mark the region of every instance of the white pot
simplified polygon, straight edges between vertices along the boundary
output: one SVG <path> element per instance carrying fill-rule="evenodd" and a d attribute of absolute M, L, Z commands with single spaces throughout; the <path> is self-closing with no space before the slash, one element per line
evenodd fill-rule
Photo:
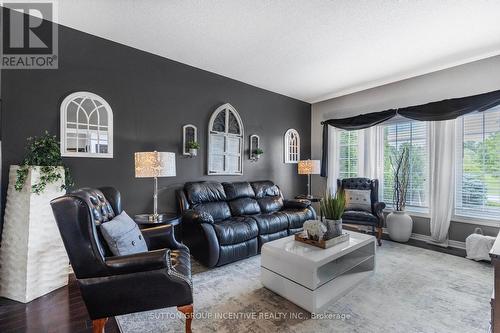
<path fill-rule="evenodd" d="M 189 153 L 191 157 L 193 157 L 197 156 L 197 149 L 189 149 Z"/>
<path fill-rule="evenodd" d="M 413 221 L 411 217 L 406 212 L 402 211 L 394 211 L 387 215 L 386 223 L 390 238 L 394 241 L 401 242 L 407 242 L 410 238 L 412 233 L 413 225 Z"/>
<path fill-rule="evenodd" d="M 69 261 L 50 206 L 50 200 L 65 194 L 61 187 L 64 182 L 64 168 L 59 168 L 63 176 L 60 181 L 47 185 L 45 190 L 40 194 L 32 193 L 31 189 L 32 185 L 37 183 L 40 176 L 40 167 L 31 167 L 22 191 L 16 191 L 14 187 L 19 166 L 10 166 L 9 182 L 4 219 L 4 225 L 0 250 L 0 296 L 8 298 L 25 303 L 68 284 Z"/>

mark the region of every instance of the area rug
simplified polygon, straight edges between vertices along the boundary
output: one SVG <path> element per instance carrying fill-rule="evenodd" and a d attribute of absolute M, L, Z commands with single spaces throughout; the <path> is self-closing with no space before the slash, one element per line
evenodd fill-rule
<path fill-rule="evenodd" d="M 489 264 L 474 262 L 463 258 L 392 242 L 384 241 L 383 246 L 377 248 L 376 273 L 338 301 L 330 306 L 322 316 L 311 317 L 309 313 L 263 287 L 260 282 L 260 255 L 218 268 L 203 271 L 197 263 L 193 264 L 194 304 L 197 315 L 193 321 L 193 332 L 353 332 L 368 333 L 389 332 L 462 333 L 487 332 L 490 318 L 490 300 L 493 284 L 493 270 Z M 158 310 L 115 317 L 122 333 L 151 333 L 184 332 L 184 319 L 179 316 L 175 308 Z"/>

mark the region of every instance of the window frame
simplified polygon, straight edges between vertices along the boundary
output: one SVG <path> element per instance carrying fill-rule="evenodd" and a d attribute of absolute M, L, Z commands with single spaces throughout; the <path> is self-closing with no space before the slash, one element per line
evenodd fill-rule
<path fill-rule="evenodd" d="M 208 125 L 208 139 L 207 162 L 207 175 L 243 175 L 243 158 L 244 136 L 244 130 L 243 123 L 239 114 L 235 108 L 231 104 L 227 103 L 218 107 L 211 115 Z M 213 156 L 212 153 L 213 141 L 214 137 L 224 137 L 224 147 L 222 155 L 224 156 L 224 163 L 226 163 L 228 155 L 234 155 L 227 152 L 227 142 L 228 138 L 239 138 L 239 154 L 238 154 L 240 170 L 235 172 L 226 171 L 226 167 L 223 171 L 213 170 L 211 169 Z M 226 112 L 225 117 L 225 127 L 224 132 L 213 131 L 212 129 L 216 118 L 222 111 Z M 237 121 L 240 128 L 240 134 L 233 134 L 229 133 L 229 114 L 231 112 Z"/>
<path fill-rule="evenodd" d="M 290 128 L 285 132 L 284 137 L 284 163 L 289 164 L 297 164 L 300 159 L 301 144 L 300 143 L 300 136 L 297 130 L 292 128 Z M 296 145 L 292 146 L 291 147 L 292 139 L 292 135 L 296 135 Z M 296 159 L 297 160 L 289 158 L 292 154 L 295 155 Z M 295 152 L 291 152 L 291 148 L 295 148 Z"/>
<path fill-rule="evenodd" d="M 78 157 L 101 158 L 114 158 L 113 132 L 113 113 L 112 109 L 106 100 L 100 96 L 94 93 L 86 91 L 80 91 L 68 95 L 62 102 L 60 108 L 60 149 L 62 157 Z M 67 132 L 68 128 L 67 126 L 68 106 L 78 98 L 89 99 L 92 101 L 98 101 L 104 108 L 107 113 L 107 117 L 108 123 L 107 127 L 108 131 L 108 153 L 76 152 L 67 152 Z M 76 123 L 79 124 L 78 117 Z M 96 107 L 97 110 L 102 107 Z"/>
<path fill-rule="evenodd" d="M 456 149 L 454 165 L 455 167 L 455 183 L 453 204 L 451 221 L 461 223 L 469 223 L 486 226 L 500 227 L 500 221 L 494 219 L 490 214 L 494 214 L 495 212 L 482 213 L 487 217 L 471 214 L 470 215 L 466 214 L 467 209 L 457 208 L 458 193 L 459 187 L 462 183 L 459 184 L 458 179 L 462 179 L 464 165 L 463 160 L 464 133 L 465 117 L 475 113 L 470 113 L 457 118 L 456 121 L 457 121 L 455 135 L 455 141 Z M 500 110 L 497 106 L 479 113 L 483 116 L 483 125 L 484 123 L 484 117 L 485 113 L 489 112 L 493 109 L 497 109 L 492 112 L 498 112 L 500 118 Z M 484 137 L 484 124 L 483 126 L 482 136 Z M 471 211 L 478 212 L 478 211 L 471 210 Z M 478 214 L 481 214 L 480 210 Z M 500 213 L 500 208 L 498 210 Z"/>
<path fill-rule="evenodd" d="M 430 150 L 431 146 L 430 129 L 430 122 L 424 122 L 426 127 L 426 176 L 425 188 L 424 189 L 426 196 L 426 200 L 427 206 L 405 205 L 406 211 L 416 216 L 429 217 L 431 209 L 430 194 Z M 380 200 L 386 203 L 387 209 L 392 210 L 392 198 L 384 198 L 384 190 L 386 186 L 385 181 L 385 172 L 383 172 L 381 180 L 379 182 L 379 196 Z M 397 118 L 376 126 L 382 126 L 385 132 L 385 127 L 402 123 L 423 122 L 402 117 Z M 381 142 L 383 146 L 378 148 L 382 150 L 382 165 L 385 161 L 385 133 L 382 142 Z"/>
<path fill-rule="evenodd" d="M 345 179 L 340 175 L 342 174 L 341 167 L 341 161 L 342 161 L 341 157 L 340 152 L 343 146 L 341 143 L 343 134 L 347 132 L 350 136 L 352 133 L 356 133 L 357 139 L 356 146 L 358 152 L 357 157 L 357 162 L 356 175 L 351 177 L 346 178 L 352 178 L 361 177 L 362 174 L 364 174 L 363 168 L 364 162 L 364 130 L 354 130 L 350 131 L 344 130 L 338 130 L 338 147 L 335 147 L 339 150 L 339 154 L 338 179 Z M 343 147 L 351 146 L 355 146 L 353 145 L 346 145 Z"/>

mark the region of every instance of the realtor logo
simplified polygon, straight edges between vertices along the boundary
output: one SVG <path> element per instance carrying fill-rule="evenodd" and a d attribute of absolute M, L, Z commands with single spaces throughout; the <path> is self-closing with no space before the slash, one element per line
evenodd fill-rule
<path fill-rule="evenodd" d="M 58 43 L 57 26 L 52 23 L 55 19 L 56 12 L 54 3 L 50 1 L 39 1 L 23 2 L 15 0 L 1 3 L 1 38 L 0 42 L 1 48 L 1 69 L 58 69 Z"/>

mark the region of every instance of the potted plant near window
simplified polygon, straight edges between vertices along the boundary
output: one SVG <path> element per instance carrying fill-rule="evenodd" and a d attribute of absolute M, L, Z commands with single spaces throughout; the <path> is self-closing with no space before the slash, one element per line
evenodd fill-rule
<path fill-rule="evenodd" d="M 254 149 L 253 154 L 253 160 L 256 161 L 257 161 L 264 152 L 263 149 L 259 148 L 255 148 L 257 149 Z"/>
<path fill-rule="evenodd" d="M 342 216 L 344 212 L 345 208 L 345 194 L 343 190 L 338 190 L 335 195 L 330 194 L 332 193 L 327 192 L 324 198 L 320 202 L 320 210 L 323 217 L 323 221 L 326 226 L 327 231 L 324 236 L 325 240 L 333 238 L 342 235 Z"/>
<path fill-rule="evenodd" d="M 4 225 L 0 250 L 0 296 L 16 300 L 25 303 L 67 284 L 69 269 L 69 261 L 49 204 L 51 200 L 64 194 L 67 187 L 71 185 L 68 169 L 63 166 L 59 143 L 55 137 L 50 135 L 46 132 L 42 137 L 28 138 L 28 143 L 24 160 L 20 166 L 14 165 L 10 167 L 8 192 L 4 218 Z"/>
<path fill-rule="evenodd" d="M 390 238 L 395 241 L 400 242 L 407 242 L 411 236 L 413 225 L 412 218 L 405 212 L 410 173 L 410 148 L 408 145 L 404 145 L 397 151 L 396 151 L 391 159 L 391 166 L 393 173 L 393 211 L 387 217 L 386 222 Z"/>
<path fill-rule="evenodd" d="M 190 157 L 194 157 L 197 156 L 197 152 L 199 148 L 200 150 L 200 145 L 197 141 L 191 140 L 192 141 L 188 141 L 187 146 L 189 153 Z"/>

